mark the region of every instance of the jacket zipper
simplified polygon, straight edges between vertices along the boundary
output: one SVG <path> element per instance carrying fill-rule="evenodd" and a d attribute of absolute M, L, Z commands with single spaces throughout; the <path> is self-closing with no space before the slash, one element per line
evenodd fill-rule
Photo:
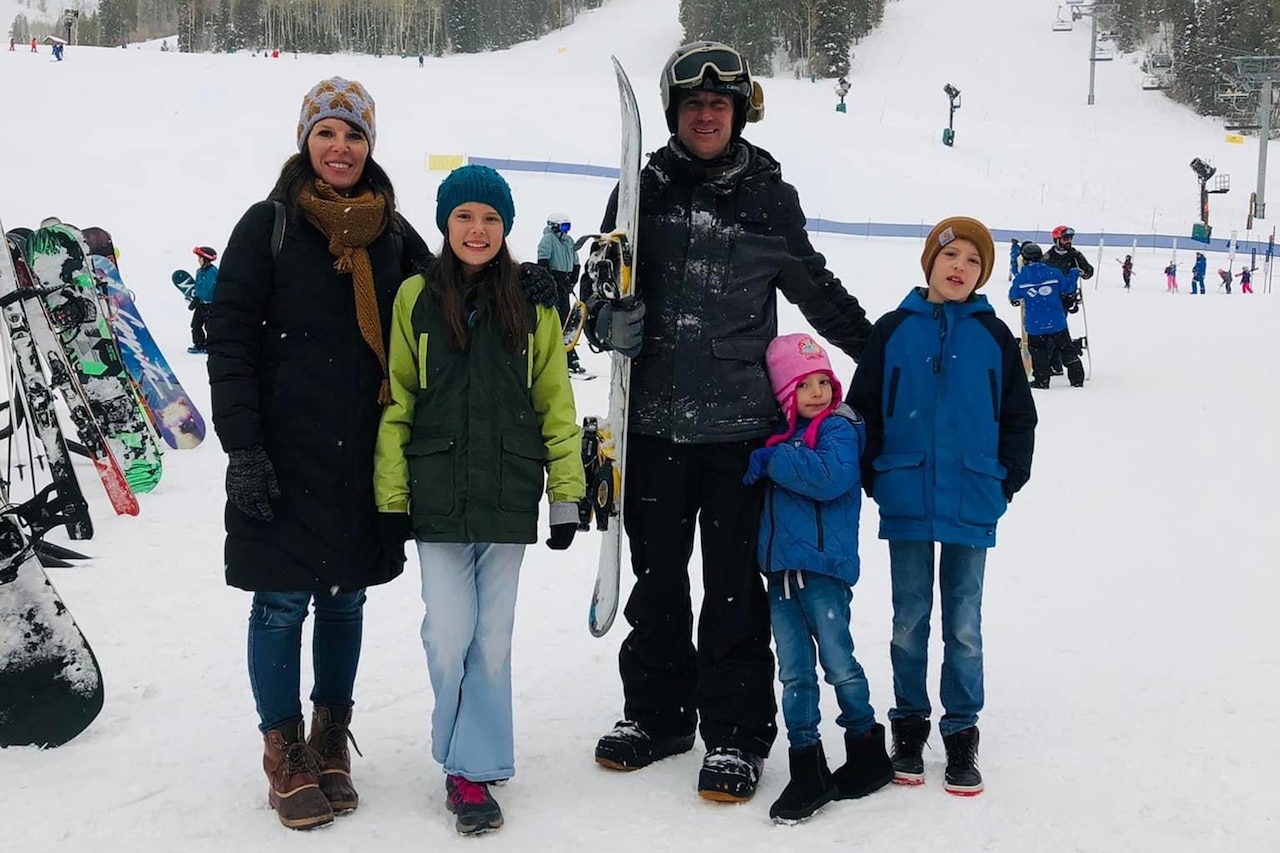
<path fill-rule="evenodd" d="M 765 570 L 767 574 L 772 571 L 772 563 L 773 547 L 776 534 L 775 511 L 774 500 L 775 490 L 772 485 L 767 485 L 768 505 L 769 529 L 769 536 L 767 545 L 766 562 Z"/>
<path fill-rule="evenodd" d="M 814 500 L 817 529 L 817 547 L 819 552 L 825 551 L 824 542 L 824 527 L 822 517 L 822 509 L 821 502 Z"/>
<path fill-rule="evenodd" d="M 988 373 L 989 385 L 991 394 L 993 418 L 997 423 L 1000 419 L 999 410 L 999 399 L 996 374 L 995 369 L 989 368 Z"/>
<path fill-rule="evenodd" d="M 900 367 L 895 366 L 892 370 L 889 392 L 889 396 L 886 414 L 886 418 L 893 418 L 896 405 L 896 399 L 900 376 Z"/>

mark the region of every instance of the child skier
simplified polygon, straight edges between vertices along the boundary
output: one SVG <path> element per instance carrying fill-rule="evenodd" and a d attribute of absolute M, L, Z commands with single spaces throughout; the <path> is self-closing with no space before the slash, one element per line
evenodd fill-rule
<path fill-rule="evenodd" d="M 1122 265 L 1122 276 L 1125 290 L 1128 291 L 1130 288 L 1131 278 L 1133 271 L 1133 264 L 1131 255 L 1126 255 L 1123 262 L 1116 261 Z"/>
<path fill-rule="evenodd" d="M 958 795 L 976 795 L 984 789 L 977 762 L 979 736 L 976 722 L 984 701 L 981 628 L 982 587 L 987 550 L 995 545 L 996 524 L 1011 497 L 1029 480 L 1037 416 L 1020 359 L 1018 342 L 978 290 L 990 277 L 996 256 L 992 237 L 984 224 L 964 216 L 939 221 L 928 237 L 921 259 L 928 287 L 914 289 L 898 307 L 875 323 L 854 377 L 847 402 L 866 420 L 867 442 L 862 461 L 863 487 L 880 507 L 880 538 L 888 539 L 894 615 L 891 651 L 896 706 L 888 712 L 893 732 L 892 758 L 896 783 L 917 784 L 924 782 L 923 746 L 929 734 L 931 707 L 925 682 L 937 543 L 941 543 L 941 558 L 936 570 L 941 598 L 944 653 L 941 698 L 945 711 L 939 725 L 946 751 L 945 790 Z"/>
<path fill-rule="evenodd" d="M 1083 387 L 1085 374 L 1077 344 L 1071 338 L 1066 312 L 1073 303 L 1078 289 L 1078 268 L 1065 273 L 1041 261 L 1044 253 L 1035 243 L 1025 243 L 1022 248 L 1025 266 L 1010 288 L 1009 299 L 1014 306 L 1025 306 L 1023 321 L 1027 336 L 1027 345 L 1033 367 L 1032 388 L 1048 389 L 1053 373 L 1051 366 L 1056 353 L 1060 358 L 1072 387 Z"/>
<path fill-rule="evenodd" d="M 192 345 L 187 352 L 194 354 L 206 354 L 207 335 L 205 327 L 210 315 L 212 302 L 216 291 L 218 268 L 213 262 L 217 257 L 217 253 L 213 248 L 206 246 L 197 246 L 192 251 L 197 256 L 199 265 L 195 275 L 193 294 L 188 306 L 192 312 L 191 325 Z"/>
<path fill-rule="evenodd" d="M 1177 264 L 1171 261 L 1164 269 L 1164 273 L 1166 276 L 1168 293 L 1178 293 L 1177 276 Z"/>
<path fill-rule="evenodd" d="M 1241 294 L 1247 293 L 1252 294 L 1253 290 L 1251 283 L 1252 273 L 1256 269 L 1246 267 L 1241 270 L 1240 277 Z"/>
<path fill-rule="evenodd" d="M 764 360 L 771 384 L 785 417 L 782 429 L 751 454 L 745 484 L 767 481 L 757 550 L 759 563 L 765 574 L 782 691 L 782 710 L 788 733 L 790 781 L 769 811 L 777 823 L 806 819 L 830 800 L 860 798 L 892 782 L 893 769 L 885 748 L 885 729 L 875 718 L 863 669 L 856 659 L 849 626 L 852 586 L 859 577 L 858 531 L 861 506 L 859 461 L 866 436 L 861 418 L 842 401 L 841 386 L 821 345 L 807 333 L 778 337 L 768 345 Z M 835 687 L 840 713 L 836 723 L 845 730 L 846 763 L 833 774 L 829 771 L 820 736 L 818 662 L 822 665 L 826 681 Z"/>

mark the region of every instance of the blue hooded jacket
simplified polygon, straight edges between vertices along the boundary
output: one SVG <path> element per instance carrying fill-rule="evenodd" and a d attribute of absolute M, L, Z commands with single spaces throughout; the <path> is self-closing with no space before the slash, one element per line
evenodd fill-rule
<path fill-rule="evenodd" d="M 195 298 L 204 303 L 211 303 L 214 299 L 217 283 L 218 267 L 212 263 L 196 270 L 193 294 Z"/>
<path fill-rule="evenodd" d="M 874 326 L 845 399 L 866 421 L 867 445 L 863 457 L 863 486 L 880 508 L 880 538 L 894 541 L 939 542 L 984 547 L 994 547 L 996 526 L 1013 494 L 1030 478 L 1037 415 L 1016 340 L 982 295 L 974 295 L 964 302 L 929 303 L 922 287 L 909 294 L 898 309 L 885 315 Z"/>
<path fill-rule="evenodd" d="M 1067 316 L 1062 297 L 1074 295 L 1078 289 L 1079 269 L 1065 273 L 1045 263 L 1037 262 L 1028 265 L 1015 277 L 1009 292 L 1010 301 L 1021 302 L 1025 309 L 1024 324 L 1028 335 L 1044 335 L 1056 333 L 1068 328 Z"/>
<path fill-rule="evenodd" d="M 567 234 L 561 233 L 558 228 L 548 224 L 545 228 L 537 249 L 537 261 L 548 260 L 548 268 L 554 272 L 569 273 L 578 263 L 577 255 L 574 249 L 574 240 Z"/>
<path fill-rule="evenodd" d="M 1207 259 L 1202 253 L 1197 253 L 1196 259 L 1194 263 L 1192 272 L 1195 279 L 1199 280 L 1203 280 L 1207 269 Z"/>
<path fill-rule="evenodd" d="M 866 441 L 863 420 L 844 403 L 820 423 L 814 449 L 807 448 L 802 440 L 809 421 L 799 418 L 789 440 L 763 451 L 769 460 L 763 472 L 753 465 L 746 482 L 766 478 L 766 491 L 757 550 L 761 571 L 767 574 L 794 570 L 827 574 L 853 585 L 859 577 L 858 536 L 861 501 L 860 459 Z"/>

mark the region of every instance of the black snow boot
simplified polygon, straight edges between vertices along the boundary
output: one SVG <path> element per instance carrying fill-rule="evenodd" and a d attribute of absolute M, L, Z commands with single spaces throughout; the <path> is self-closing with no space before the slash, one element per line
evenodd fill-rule
<path fill-rule="evenodd" d="M 983 780 L 978 767 L 979 730 L 974 726 L 943 737 L 947 757 L 944 788 L 947 792 L 962 796 L 975 796 L 984 790 Z"/>
<path fill-rule="evenodd" d="M 807 819 L 819 809 L 837 797 L 837 790 L 828 767 L 821 742 L 811 746 L 789 750 L 788 756 L 789 762 L 790 780 L 779 797 L 770 808 L 770 818 L 778 823 L 793 823 Z"/>
<path fill-rule="evenodd" d="M 906 785 L 919 785 L 924 783 L 923 749 L 931 730 L 931 722 L 918 716 L 891 720 L 893 739 L 891 761 L 894 771 L 894 783 Z"/>
<path fill-rule="evenodd" d="M 645 767 L 658 760 L 689 751 L 694 744 L 694 735 L 660 736 L 647 734 L 637 723 L 627 720 L 623 720 L 616 723 L 613 729 L 599 739 L 595 751 L 595 761 L 602 766 L 617 770 L 633 770 Z"/>
<path fill-rule="evenodd" d="M 846 763 L 834 772 L 833 777 L 838 790 L 838 799 L 855 799 L 863 797 L 887 785 L 894 780 L 895 774 L 894 766 L 885 748 L 885 730 L 882 724 L 876 723 L 870 730 L 860 736 L 845 732 Z"/>
<path fill-rule="evenodd" d="M 698 788 L 699 796 L 705 799 L 721 802 L 746 802 L 754 796 L 764 764 L 764 758 L 741 749 L 726 747 L 716 747 L 708 750 L 699 775 Z"/>

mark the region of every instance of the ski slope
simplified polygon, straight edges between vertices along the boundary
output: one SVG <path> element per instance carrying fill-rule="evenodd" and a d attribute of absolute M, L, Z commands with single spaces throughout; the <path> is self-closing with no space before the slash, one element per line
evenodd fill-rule
<path fill-rule="evenodd" d="M 517 777 L 496 792 L 508 823 L 480 844 L 491 850 L 730 851 L 833 849 L 915 851 L 1265 851 L 1277 849 L 1280 700 L 1280 567 L 1267 532 L 1277 513 L 1280 452 L 1270 437 L 1280 406 L 1277 378 L 1280 308 L 1258 273 L 1253 296 L 1215 294 L 1213 270 L 1228 258 L 1211 253 L 1207 296 L 1187 296 L 1191 245 L 1181 248 L 1183 294 L 1164 294 L 1165 250 L 1139 252 L 1132 292 L 1120 289 L 1117 247 L 1108 246 L 1086 290 L 1095 372 L 1083 391 L 1059 383 L 1036 398 L 1041 418 L 1032 480 L 1012 505 L 988 562 L 985 625 L 987 707 L 981 718 L 984 795 L 960 800 L 941 791 L 942 742 L 925 753 L 929 783 L 830 806 L 801 827 L 773 827 L 766 812 L 786 782 L 785 736 L 779 737 L 754 803 L 728 807 L 700 801 L 693 792 L 702 748 L 634 774 L 609 773 L 592 763 L 594 740 L 622 715 L 616 658 L 626 625 L 595 641 L 585 629 L 598 540 L 585 534 L 564 554 L 533 546 L 525 559 L 514 649 Z M 0 52 L 0 79 L 28 94 L 9 115 L 0 217 L 8 229 L 49 217 L 108 228 L 122 252 L 120 270 L 161 346 L 206 416 L 210 415 L 203 359 L 187 355 L 189 313 L 168 277 L 199 243 L 221 248 L 240 213 L 267 193 L 290 152 L 302 94 L 333 73 L 363 81 L 379 104 L 375 157 L 393 177 L 404 213 L 435 246 L 434 191 L 443 174 L 426 170 L 428 154 L 452 153 L 616 165 L 617 96 L 607 56 L 617 53 L 638 89 L 649 151 L 664 142 L 657 72 L 681 37 L 676 0 L 610 0 L 561 33 L 493 54 L 435 59 L 284 55 L 279 59 L 71 47 L 61 64 L 42 54 Z M 90 468 L 79 470 L 96 515 L 91 564 L 50 572 L 104 667 L 106 708 L 87 733 L 58 751 L 0 750 L 0 821 L 6 850 L 111 853 L 307 850 L 316 853 L 460 849 L 429 747 L 430 688 L 418 635 L 416 556 L 401 579 L 370 591 L 353 729 L 365 756 L 354 758 L 361 810 L 306 838 L 283 829 L 267 806 L 259 737 L 244 665 L 249 596 L 222 583 L 223 455 L 213 437 L 197 450 L 167 453 L 164 479 L 135 518 L 114 518 Z M 848 114 L 836 114 L 832 81 L 765 79 L 767 117 L 746 135 L 778 156 L 811 217 L 929 223 L 949 214 L 975 215 L 995 228 L 1188 233 L 1198 211 L 1191 157 L 1209 160 L 1234 177 L 1235 190 L 1212 200 L 1215 236 L 1243 228 L 1258 144 L 1226 145 L 1221 125 L 1142 89 L 1135 57 L 1098 66 L 1096 106 L 1086 107 L 1088 28 L 1053 34 L 1055 0 L 894 0 L 880 29 L 856 47 Z M 891 309 L 920 281 L 920 241 L 822 236 L 814 242 L 873 317 Z M 881 719 L 892 703 L 887 556 L 870 502 L 863 515 L 862 578 L 855 589 L 853 633 Z M 612 186 L 600 179 L 511 173 L 517 213 L 511 238 L 517 256 L 532 258 L 546 212 L 567 210 L 576 236 L 595 226 Z M 833 695 L 823 692 L 823 732 L 833 765 L 844 758 Z M 962 89 L 955 148 L 942 147 L 947 81 Z M 606 411 L 604 381 L 575 384 L 580 415 Z M 1000 316 L 1016 325 L 1002 265 L 986 288 Z M 1267 233 L 1280 217 L 1280 167 L 1273 167 Z M 797 310 L 783 307 L 782 332 L 805 328 Z M 606 357 L 584 353 L 586 366 L 605 373 Z M 853 363 L 836 359 L 846 384 Z"/>

